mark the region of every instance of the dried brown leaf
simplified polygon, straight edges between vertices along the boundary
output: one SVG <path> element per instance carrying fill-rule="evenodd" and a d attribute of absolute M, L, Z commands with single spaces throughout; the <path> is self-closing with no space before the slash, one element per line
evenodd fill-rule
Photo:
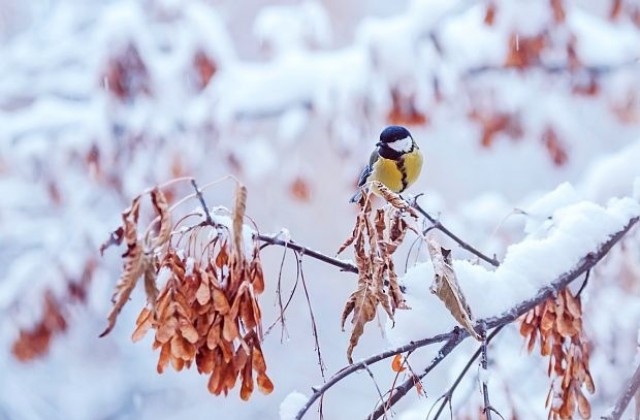
<path fill-rule="evenodd" d="M 171 348 L 171 353 L 174 358 L 179 358 L 184 360 L 188 360 L 191 358 L 191 354 L 193 347 L 189 342 L 180 335 L 175 335 L 171 340 L 170 344 Z"/>
<path fill-rule="evenodd" d="M 573 296 L 569 290 L 566 289 L 562 292 L 565 296 L 566 307 L 570 315 L 574 318 L 582 318 L 582 312 L 581 303 L 580 299 Z"/>
<path fill-rule="evenodd" d="M 200 347 L 196 355 L 196 363 L 197 369 L 200 374 L 210 374 L 213 370 L 215 365 L 214 352 L 205 347 Z"/>
<path fill-rule="evenodd" d="M 252 367 L 250 363 L 247 363 L 243 371 L 242 376 L 242 383 L 241 387 L 240 394 L 242 400 L 247 401 L 250 397 L 253 391 L 253 382 Z"/>
<path fill-rule="evenodd" d="M 240 318 L 245 326 L 243 327 L 253 330 L 258 324 L 259 317 L 257 320 L 254 311 L 254 305 L 252 301 L 254 301 L 249 294 L 245 294 L 241 297 L 239 310 Z"/>
<path fill-rule="evenodd" d="M 415 209 L 410 206 L 400 195 L 392 191 L 381 182 L 379 181 L 371 181 L 373 189 L 379 193 L 379 195 L 395 208 L 404 212 L 408 213 L 412 216 L 416 218 L 419 216 Z"/>
<path fill-rule="evenodd" d="M 274 386 L 272 382 L 268 376 L 266 374 L 262 373 L 258 373 L 256 381 L 260 392 L 266 395 L 270 394 L 274 390 Z"/>
<path fill-rule="evenodd" d="M 199 286 L 196 292 L 196 298 L 197 302 L 201 305 L 206 305 L 211 299 L 211 291 L 207 282 L 203 280 L 204 281 L 201 281 Z M 204 276 L 201 278 L 205 279 L 206 277 Z"/>
<path fill-rule="evenodd" d="M 170 343 L 166 343 L 162 345 L 160 354 L 157 366 L 157 373 L 162 374 L 170 361 L 171 357 L 171 347 Z"/>
<path fill-rule="evenodd" d="M 388 288 L 393 310 L 398 309 L 410 309 L 410 307 L 406 304 L 406 300 L 400 288 L 397 274 L 395 271 L 395 267 L 392 259 L 389 259 L 388 264 L 388 278 L 389 284 Z"/>
<path fill-rule="evenodd" d="M 109 238 L 100 246 L 100 254 L 103 255 L 105 250 L 110 247 L 114 245 L 118 246 L 121 245 L 124 235 L 124 227 L 120 226 L 110 234 Z"/>
<path fill-rule="evenodd" d="M 207 346 L 210 350 L 214 350 L 220 343 L 222 339 L 222 331 L 221 324 L 218 322 L 212 325 L 207 336 Z"/>
<path fill-rule="evenodd" d="M 144 269 L 144 282 L 145 292 L 149 305 L 155 310 L 156 305 L 159 291 L 156 285 L 156 273 L 151 263 L 146 263 Z"/>
<path fill-rule="evenodd" d="M 234 317 L 228 315 L 224 317 L 223 325 L 222 336 L 226 341 L 231 342 L 239 337 L 239 332 L 237 324 L 237 319 Z"/>
<path fill-rule="evenodd" d="M 574 336 L 579 332 L 575 328 L 573 323 L 573 319 L 568 316 L 568 314 L 564 314 L 564 316 L 559 316 L 556 321 L 556 329 L 559 334 L 564 337 L 570 337 Z"/>
<path fill-rule="evenodd" d="M 218 367 L 219 368 L 214 368 L 208 382 L 208 388 L 209 392 L 215 395 L 219 395 L 221 393 L 222 377 L 223 373 L 224 373 L 222 368 Z M 220 366 L 220 363 L 215 363 L 215 366 Z"/>
<path fill-rule="evenodd" d="M 352 354 L 353 350 L 357 345 L 360 337 L 363 333 L 365 324 L 375 319 L 376 309 L 378 303 L 375 292 L 370 291 L 368 287 L 364 286 L 359 288 L 356 292 L 352 293 L 346 304 L 341 317 L 341 323 L 343 330 L 346 319 L 353 312 L 351 322 L 354 326 L 351 334 L 349 346 L 347 352 L 347 356 L 350 363 L 353 363 Z"/>
<path fill-rule="evenodd" d="M 456 275 L 453 269 L 450 250 L 444 248 L 432 237 L 427 240 L 428 249 L 434 268 L 435 279 L 431 287 L 431 292 L 437 295 L 461 326 L 467 330 L 471 336 L 480 341 L 481 339 L 480 335 L 475 331 L 473 319 L 470 308 L 465 299 L 460 289 Z"/>
<path fill-rule="evenodd" d="M 185 362 L 182 358 L 172 357 L 170 359 L 171 364 L 175 371 L 179 372 L 180 371 L 185 367 Z"/>
<path fill-rule="evenodd" d="M 170 239 L 172 223 L 168 203 L 165 194 L 157 187 L 152 189 L 150 194 L 153 207 L 159 217 L 159 227 L 158 232 L 149 249 L 153 249 L 165 245 Z"/>
<path fill-rule="evenodd" d="M 101 338 L 110 333 L 114 326 L 116 325 L 116 321 L 125 304 L 129 301 L 129 297 L 142 273 L 145 263 L 144 256 L 138 242 L 134 247 L 129 249 L 126 256 L 125 268 L 116 286 L 116 291 L 114 295 L 114 302 L 113 307 L 107 317 L 107 327 L 100 335 Z"/>
<path fill-rule="evenodd" d="M 584 383 L 586 389 L 590 394 L 594 394 L 595 392 L 595 385 L 592 377 L 589 371 L 590 370 L 585 370 L 586 375 Z"/>
<path fill-rule="evenodd" d="M 173 317 L 162 321 L 160 325 L 156 331 L 155 339 L 159 342 L 163 344 L 169 342 L 176 332 L 178 325 L 178 320 Z"/>
<path fill-rule="evenodd" d="M 256 294 L 260 294 L 263 293 L 265 287 L 264 276 L 262 266 L 258 254 L 259 250 L 258 246 L 254 251 L 254 256 L 250 264 L 250 277 L 253 288 Z"/>
<path fill-rule="evenodd" d="M 215 288 L 213 290 L 213 308 L 218 312 L 223 315 L 228 314 L 230 310 L 230 306 L 228 301 L 224 293 L 221 289 Z"/>
<path fill-rule="evenodd" d="M 123 256 L 124 261 L 123 266 L 123 272 L 116 286 L 116 290 L 112 299 L 114 303 L 114 305 L 108 316 L 108 326 L 100 335 L 101 338 L 109 333 L 115 325 L 118 316 L 120 312 L 129 299 L 130 295 L 136 284 L 138 279 L 142 274 L 147 263 L 143 249 L 137 235 L 137 227 L 139 212 L 139 203 L 140 197 L 138 196 L 133 201 L 131 207 L 124 211 L 122 215 L 123 220 L 124 234 L 127 249 Z"/>
<path fill-rule="evenodd" d="M 575 394 L 572 389 L 568 391 L 570 392 L 565 393 L 564 401 L 558 412 L 561 418 L 565 419 L 569 419 L 573 417 L 573 413 L 574 413 L 576 405 Z"/>
<path fill-rule="evenodd" d="M 539 328 L 543 334 L 546 334 L 553 330 L 556 324 L 556 314 L 552 311 L 544 311 L 540 320 L 540 324 Z"/>
<path fill-rule="evenodd" d="M 591 407 L 589 402 L 582 392 L 576 388 L 577 401 L 577 405 L 578 411 L 580 415 L 583 419 L 591 419 Z"/>
<path fill-rule="evenodd" d="M 143 338 L 146 334 L 148 330 L 153 326 L 153 320 L 152 313 L 148 308 L 143 308 L 137 319 L 136 324 L 136 328 L 132 335 L 132 341 L 136 342 Z"/>
<path fill-rule="evenodd" d="M 392 365 L 392 370 L 397 373 L 400 373 L 406 370 L 406 367 L 403 366 L 404 362 L 402 355 L 398 354 L 393 358 L 392 362 L 391 367 Z"/>
<path fill-rule="evenodd" d="M 243 222 L 246 209 L 247 191 L 246 187 L 243 185 L 238 185 L 236 190 L 235 203 L 233 213 L 233 242 L 236 255 L 243 255 Z"/>
<path fill-rule="evenodd" d="M 182 335 L 189 343 L 194 344 L 199 340 L 199 336 L 198 332 L 195 327 L 185 320 L 184 322 L 180 322 L 179 330 Z"/>

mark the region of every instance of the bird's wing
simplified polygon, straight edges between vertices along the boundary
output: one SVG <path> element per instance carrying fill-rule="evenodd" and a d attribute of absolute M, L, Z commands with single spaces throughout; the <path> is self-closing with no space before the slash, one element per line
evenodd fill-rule
<path fill-rule="evenodd" d="M 358 187 L 361 187 L 365 185 L 369 176 L 371 175 L 373 168 L 374 163 L 378 160 L 379 156 L 378 151 L 374 150 L 370 157 L 368 165 L 363 169 L 360 175 L 358 182 Z"/>

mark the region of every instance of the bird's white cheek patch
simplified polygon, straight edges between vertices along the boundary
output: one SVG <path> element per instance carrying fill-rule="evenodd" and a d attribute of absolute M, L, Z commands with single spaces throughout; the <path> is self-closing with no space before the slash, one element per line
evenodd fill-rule
<path fill-rule="evenodd" d="M 412 138 L 410 137 L 406 137 L 402 139 L 401 139 L 388 143 L 387 144 L 388 147 L 396 151 L 397 152 L 408 152 L 411 150 L 412 144 Z"/>

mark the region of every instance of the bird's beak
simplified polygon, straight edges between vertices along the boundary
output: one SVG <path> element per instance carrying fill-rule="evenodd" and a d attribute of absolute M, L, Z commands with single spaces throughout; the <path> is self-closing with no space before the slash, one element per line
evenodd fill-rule
<path fill-rule="evenodd" d="M 377 147 L 381 147 L 383 143 L 381 142 L 377 142 L 376 145 Z"/>

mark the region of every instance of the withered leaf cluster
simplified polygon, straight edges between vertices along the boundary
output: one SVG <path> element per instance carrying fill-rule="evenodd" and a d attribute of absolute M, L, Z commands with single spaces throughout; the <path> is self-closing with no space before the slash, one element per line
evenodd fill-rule
<path fill-rule="evenodd" d="M 406 203 L 395 194 L 385 188 L 383 198 L 388 195 L 397 205 L 389 201 L 391 205 L 384 208 L 380 208 L 373 212 L 371 203 L 372 193 L 365 197 L 359 213 L 351 236 L 343 243 L 338 252 L 339 254 L 349 246 L 353 247 L 356 265 L 358 269 L 358 283 L 357 290 L 351 294 L 343 310 L 341 321 L 343 330 L 347 318 L 352 315 L 351 322 L 353 326 L 347 354 L 348 359 L 352 364 L 352 354 L 364 330 L 364 326 L 375 318 L 379 305 L 383 308 L 389 317 L 393 320 L 395 309 L 408 309 L 398 283 L 398 278 L 392 256 L 403 240 L 409 227 L 404 217 L 405 212 L 395 207 L 400 207 L 406 210 Z"/>
<path fill-rule="evenodd" d="M 580 298 L 573 296 L 567 288 L 560 292 L 556 298 L 551 298 L 531 310 L 522 318 L 520 332 L 528 341 L 527 348 L 530 353 L 534 348 L 536 341 L 540 341 L 540 355 L 549 357 L 548 374 L 554 378 L 548 394 L 546 405 L 549 409 L 549 419 L 572 419 L 576 410 L 583 419 L 591 418 L 591 406 L 583 391 L 585 390 L 592 394 L 595 392 L 595 386 L 589 370 L 589 347 L 583 333 L 582 322 L 582 310 Z"/>
<path fill-rule="evenodd" d="M 254 389 L 254 377 L 259 390 L 267 394 L 273 391 L 273 385 L 266 373 L 266 365 L 261 346 L 262 337 L 261 312 L 257 298 L 264 290 L 263 272 L 257 243 L 245 244 L 242 233 L 247 190 L 241 185 L 237 190 L 231 226 L 214 222 L 208 215 L 191 224 L 185 223 L 190 217 L 182 218 L 176 226 L 172 226 L 170 211 L 163 193 L 157 188 L 150 192 L 152 205 L 157 217 L 141 236 L 138 231 L 140 197 L 135 198 L 131 207 L 123 212 L 123 226 L 113 234 L 110 242 L 125 242 L 127 249 L 123 256 L 123 273 L 116 287 L 113 309 L 109 315 L 109 324 L 103 335 L 107 334 L 114 326 L 117 317 L 140 277 L 144 277 L 144 286 L 148 303 L 139 314 L 132 339 L 137 342 L 151 329 L 155 330 L 153 348 L 161 350 L 156 370 L 161 373 L 170 365 L 178 372 L 195 364 L 199 373 L 209 375 L 208 390 L 215 395 L 226 394 L 239 382 L 241 399 L 248 400 Z M 158 291 L 157 283 L 160 278 L 164 282 Z"/>

